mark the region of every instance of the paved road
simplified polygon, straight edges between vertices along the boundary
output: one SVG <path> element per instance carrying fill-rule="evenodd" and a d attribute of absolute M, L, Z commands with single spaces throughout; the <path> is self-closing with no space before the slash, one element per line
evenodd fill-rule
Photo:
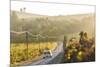
<path fill-rule="evenodd" d="M 61 57 L 63 52 L 63 48 L 62 48 L 63 47 L 63 44 L 61 42 L 58 43 L 58 45 L 54 51 L 52 51 L 52 58 L 41 59 L 37 61 L 32 63 L 33 63 L 28 65 L 28 66 L 30 65 L 31 67 L 33 65 L 55 64 L 55 63 L 60 63 L 60 61 L 58 61 L 60 59 L 61 60 L 59 57 Z M 60 56 L 58 57 L 58 56 Z M 58 61 L 58 62 L 57 61 Z"/>

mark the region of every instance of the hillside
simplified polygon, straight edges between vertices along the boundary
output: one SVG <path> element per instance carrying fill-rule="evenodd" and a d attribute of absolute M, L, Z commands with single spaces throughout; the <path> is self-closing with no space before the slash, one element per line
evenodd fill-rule
<path fill-rule="evenodd" d="M 60 16 L 48 16 L 35 14 L 25 13 L 13 11 L 11 13 L 11 31 L 26 31 L 26 30 L 34 34 L 34 35 L 39 34 L 43 35 L 44 36 L 49 35 L 47 36 L 51 36 L 62 37 L 62 36 L 71 34 L 78 33 L 81 31 L 85 31 L 89 33 L 89 35 L 95 36 L 93 35 L 95 35 L 94 31 L 95 33 L 95 14 L 92 13 L 88 14 L 71 15 L 64 16 L 58 15 Z"/>

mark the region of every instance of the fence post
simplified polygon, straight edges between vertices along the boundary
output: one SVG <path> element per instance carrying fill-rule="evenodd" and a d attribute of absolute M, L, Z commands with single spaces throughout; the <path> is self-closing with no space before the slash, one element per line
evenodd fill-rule
<path fill-rule="evenodd" d="M 66 50 L 67 38 L 68 37 L 64 36 L 63 45 L 63 50 L 65 51 Z"/>
<path fill-rule="evenodd" d="M 26 43 L 27 49 L 26 47 L 27 53 L 27 61 L 28 59 L 28 32 L 27 31 L 25 32 L 26 38 Z"/>
<path fill-rule="evenodd" d="M 62 46 L 63 50 L 63 54 L 61 55 L 63 55 L 62 62 L 65 63 L 67 61 L 65 60 L 66 56 L 65 58 L 66 50 L 67 38 L 68 37 L 64 36 L 63 43 L 63 48 Z"/>

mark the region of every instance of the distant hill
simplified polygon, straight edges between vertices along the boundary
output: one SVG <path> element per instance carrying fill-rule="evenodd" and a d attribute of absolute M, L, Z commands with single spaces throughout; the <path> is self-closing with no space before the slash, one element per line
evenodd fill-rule
<path fill-rule="evenodd" d="M 94 36 L 95 34 L 95 14 L 92 13 L 88 14 L 71 15 L 63 16 L 62 15 L 56 16 L 50 16 L 42 15 L 27 13 L 19 12 L 15 11 L 11 11 L 11 31 L 24 31 L 26 30 L 34 34 L 40 34 L 44 36 L 46 35 L 50 36 L 54 36 L 58 37 L 71 34 L 78 33 L 81 31 L 85 31 L 89 33 L 89 35 L 90 35 Z"/>
<path fill-rule="evenodd" d="M 17 11 L 11 11 L 11 16 L 13 13 L 14 12 L 17 14 L 18 18 L 21 18 L 19 19 L 24 18 L 32 18 L 35 17 L 33 18 L 38 17 L 43 17 L 47 15 L 42 15 L 29 13 L 21 12 Z"/>

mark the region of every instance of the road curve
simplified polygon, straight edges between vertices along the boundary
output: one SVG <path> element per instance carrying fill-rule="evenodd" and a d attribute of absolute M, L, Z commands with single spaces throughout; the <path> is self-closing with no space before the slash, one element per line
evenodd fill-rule
<path fill-rule="evenodd" d="M 40 65 L 51 64 L 51 63 L 54 64 L 53 61 L 53 60 L 56 61 L 54 60 L 59 54 L 60 56 L 63 52 L 63 43 L 59 42 L 58 45 L 54 51 L 52 51 L 52 58 L 42 59 L 41 59 L 37 61 L 27 65 L 28 66 L 36 65 Z"/>

